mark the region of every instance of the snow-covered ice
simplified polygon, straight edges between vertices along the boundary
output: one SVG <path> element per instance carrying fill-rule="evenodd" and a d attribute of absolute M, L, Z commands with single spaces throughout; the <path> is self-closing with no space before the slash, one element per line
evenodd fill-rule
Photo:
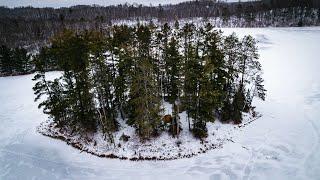
<path fill-rule="evenodd" d="M 253 102 L 263 117 L 234 134 L 233 140 L 224 144 L 223 148 L 210 151 L 191 158 L 168 161 L 140 161 L 136 162 L 113 159 L 100 158 L 80 151 L 60 141 L 43 136 L 36 132 L 36 127 L 47 118 L 37 107 L 37 103 L 33 102 L 32 82 L 31 81 L 32 75 L 0 78 L 0 179 L 152 179 L 260 179 L 318 179 L 320 175 L 320 73 L 320 62 L 318 58 L 320 43 L 320 27 L 310 28 L 223 29 L 227 35 L 233 31 L 241 35 L 251 34 L 259 40 L 260 57 L 264 72 L 265 84 L 268 91 L 266 102 L 257 101 Z M 54 76 L 54 72 L 49 74 Z"/>

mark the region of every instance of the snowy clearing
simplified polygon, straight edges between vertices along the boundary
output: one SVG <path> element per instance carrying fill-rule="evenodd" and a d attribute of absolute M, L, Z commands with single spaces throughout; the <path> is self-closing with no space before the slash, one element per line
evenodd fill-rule
<path fill-rule="evenodd" d="M 320 37 L 320 27 L 307 28 L 223 29 L 226 33 L 236 32 L 241 35 L 251 34 L 260 40 L 259 46 L 266 88 L 268 91 L 266 103 L 258 101 L 254 103 L 263 117 L 252 123 L 245 128 L 235 132 L 233 136 L 233 142 L 227 141 L 222 148 L 215 149 L 191 158 L 168 161 L 140 161 L 136 162 L 113 159 L 100 158 L 87 153 L 83 153 L 61 141 L 46 137 L 36 132 L 37 126 L 47 118 L 37 107 L 37 103 L 33 102 L 32 82 L 31 81 L 32 75 L 0 78 L 0 174 L 0 179 L 140 179 L 200 179 L 318 179 L 320 175 L 320 75 L 320 62 L 318 57 Z"/>

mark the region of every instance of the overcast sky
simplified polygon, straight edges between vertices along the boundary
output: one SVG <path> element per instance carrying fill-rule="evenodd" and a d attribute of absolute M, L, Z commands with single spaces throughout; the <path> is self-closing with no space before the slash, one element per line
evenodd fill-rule
<path fill-rule="evenodd" d="M 168 4 L 173 3 L 171 4 L 182 2 L 187 0 L 0 0 L 0 6 L 16 7 L 23 6 L 44 7 L 56 7 L 54 8 L 61 7 L 66 7 L 76 5 L 88 5 L 97 4 L 105 6 L 105 5 L 120 4 L 127 2 L 129 3 L 133 3 L 135 2 L 141 4 L 147 5 L 151 4 L 153 5 L 164 4 Z M 237 0 L 226 0 L 229 1 L 239 1 Z"/>

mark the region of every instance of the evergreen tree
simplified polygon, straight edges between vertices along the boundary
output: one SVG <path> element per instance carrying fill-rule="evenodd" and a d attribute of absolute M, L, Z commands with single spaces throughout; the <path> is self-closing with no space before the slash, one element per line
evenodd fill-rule
<path fill-rule="evenodd" d="M 118 48 L 115 52 L 118 58 L 118 61 L 116 65 L 117 71 L 117 75 L 115 79 L 115 96 L 116 100 L 115 101 L 120 112 L 122 119 L 126 118 L 128 113 L 128 93 L 130 85 L 132 79 L 131 74 L 133 63 L 133 32 L 134 32 L 133 28 L 132 28 L 125 25 L 121 26 L 114 26 L 113 31 L 113 36 L 109 43 L 113 46 Z"/>
<path fill-rule="evenodd" d="M 3 45 L 0 48 L 0 65 L 1 71 L 0 71 L 1 73 L 7 75 L 5 74 L 9 74 L 9 75 L 13 73 L 14 69 L 14 64 L 12 60 L 12 54 L 11 49 Z"/>
<path fill-rule="evenodd" d="M 157 78 L 159 96 L 164 100 L 163 82 L 165 69 L 165 64 L 164 59 L 163 57 L 165 53 L 162 52 L 164 52 L 163 39 L 166 38 L 166 39 L 169 37 L 165 37 L 165 33 L 162 32 L 162 28 L 156 28 L 154 33 L 153 40 L 153 52 L 154 50 L 153 56 L 155 67 L 156 74 Z M 167 33 L 166 35 L 168 35 Z M 167 43 L 166 44 L 167 46 Z"/>
<path fill-rule="evenodd" d="M 89 77 L 89 51 L 88 44 L 85 38 L 85 34 L 76 34 L 71 31 L 66 30 L 54 39 L 52 43 L 52 50 L 56 57 L 58 61 L 59 65 L 64 72 L 63 79 L 66 83 L 65 87 L 69 101 L 68 102 L 72 107 L 73 114 L 72 115 L 75 121 L 76 121 L 76 125 L 80 125 L 83 130 L 94 131 L 96 130 L 96 114 L 94 110 L 93 95 L 90 91 L 92 87 Z"/>
<path fill-rule="evenodd" d="M 237 62 L 237 67 L 235 68 L 238 72 L 233 79 L 234 80 L 233 84 L 236 85 L 231 89 L 234 89 L 233 94 L 228 94 L 234 97 L 229 97 L 225 103 L 222 115 L 223 120 L 226 121 L 232 120 L 236 123 L 241 123 L 242 119 L 242 112 L 248 112 L 250 109 L 253 96 L 258 95 L 263 101 L 265 97 L 265 90 L 262 84 L 263 81 L 260 75 L 261 73 L 261 64 L 257 61 L 258 57 L 257 51 L 256 42 L 251 36 L 245 36 L 238 44 L 237 55 L 232 58 L 235 58 Z M 237 79 L 235 78 L 240 77 Z"/>
<path fill-rule="evenodd" d="M 113 88 L 114 90 L 113 76 L 114 72 L 113 71 L 113 66 L 106 63 L 106 58 L 104 54 L 107 49 L 107 40 L 104 35 L 98 32 L 89 32 L 86 38 L 89 44 L 90 60 L 90 67 L 91 71 L 90 76 L 90 82 L 92 82 L 92 87 L 94 91 L 95 98 L 97 99 L 95 107 L 97 107 L 98 119 L 101 126 L 104 134 L 107 134 L 110 142 L 114 143 L 114 138 L 113 140 L 112 132 L 116 131 L 118 127 L 118 123 L 116 119 L 117 117 L 117 111 L 115 103 L 114 93 Z"/>
<path fill-rule="evenodd" d="M 12 57 L 13 65 L 14 67 L 16 72 L 25 74 L 31 72 L 32 68 L 31 55 L 28 54 L 26 49 L 22 48 L 15 48 L 12 52 Z"/>
<path fill-rule="evenodd" d="M 51 48 L 47 47 L 42 47 L 37 55 L 37 59 L 38 61 L 41 60 L 43 64 L 43 67 L 45 71 L 56 70 L 62 70 L 58 66 L 57 58 L 55 58 L 53 52 L 52 54 Z"/>
<path fill-rule="evenodd" d="M 27 50 L 23 48 L 19 48 L 11 49 L 5 46 L 1 46 L 0 49 L 0 73 L 6 75 L 14 75 L 30 73 L 33 69 L 33 65 L 31 61 L 31 55 L 27 53 Z"/>
<path fill-rule="evenodd" d="M 171 34 L 171 32 L 170 34 L 171 28 L 168 23 L 165 23 L 162 28 L 162 59 L 163 59 L 160 64 L 161 72 L 162 70 L 161 81 L 161 85 L 163 93 L 162 92 L 163 96 L 167 97 L 168 95 L 168 87 L 169 79 L 167 62 L 166 60 L 168 59 L 166 51 L 167 51 L 169 44 L 169 38 Z"/>
<path fill-rule="evenodd" d="M 39 101 L 43 95 L 47 96 L 47 99 L 46 99 L 39 104 L 38 108 L 43 108 L 43 113 L 48 114 L 59 127 L 63 127 L 68 123 L 67 120 L 67 116 L 66 112 L 67 108 L 67 104 L 65 100 L 66 99 L 62 97 L 63 95 L 63 90 L 61 84 L 59 83 L 59 79 L 53 80 L 55 81 L 50 81 L 46 80 L 45 74 L 44 63 L 41 59 L 36 59 L 35 62 L 37 74 L 34 76 L 33 81 L 37 81 L 36 82 L 33 88 L 34 92 L 36 96 L 35 101 Z"/>
<path fill-rule="evenodd" d="M 223 105 L 221 109 L 221 120 L 224 122 L 228 121 L 233 119 L 233 111 L 232 102 L 236 93 L 237 88 L 239 85 L 239 71 L 240 73 L 239 65 L 240 57 L 239 52 L 241 48 L 241 44 L 235 33 L 233 33 L 225 38 L 224 41 L 224 47 L 223 45 L 224 50 L 226 66 L 226 70 L 228 74 L 226 82 L 224 89 L 226 92 L 226 96 L 224 100 L 222 101 Z"/>
<path fill-rule="evenodd" d="M 183 105 L 184 108 L 187 112 L 187 117 L 189 130 L 191 130 L 190 117 L 190 113 L 192 110 L 193 105 L 192 102 L 194 91 L 194 78 L 196 75 L 197 71 L 193 71 L 198 67 L 194 59 L 196 55 L 195 47 L 193 43 L 193 39 L 195 39 L 195 35 L 194 34 L 195 28 L 194 24 L 191 24 L 187 23 L 182 29 L 183 45 L 184 53 L 183 58 L 182 73 L 184 77 L 183 82 Z"/>
<path fill-rule="evenodd" d="M 214 121 L 214 108 L 215 96 L 213 79 L 215 75 L 213 71 L 215 67 L 215 63 L 214 61 L 216 57 L 211 58 L 217 49 L 213 50 L 212 49 L 215 44 L 210 45 L 211 39 L 207 37 L 207 33 L 211 33 L 212 28 L 209 23 L 205 30 L 201 26 L 197 32 L 197 35 L 199 38 L 196 45 L 196 53 L 194 59 L 194 63 L 197 64 L 197 71 L 195 71 L 193 82 L 193 97 L 191 101 L 194 106 L 190 112 L 190 116 L 193 122 L 193 134 L 197 137 L 202 138 L 207 136 L 206 121 Z"/>
<path fill-rule="evenodd" d="M 179 97 L 181 93 L 180 91 L 181 89 L 181 65 L 182 67 L 181 57 L 178 51 L 178 43 L 174 36 L 172 37 L 169 43 L 167 48 L 164 53 L 165 53 L 166 61 L 165 59 L 166 64 L 167 84 L 166 82 L 168 100 L 170 103 L 174 103 Z"/>
<path fill-rule="evenodd" d="M 151 35 L 148 26 L 139 26 L 136 32 L 137 40 L 137 49 L 138 53 L 134 63 L 134 73 L 130 91 L 131 112 L 132 110 L 131 118 L 131 122 L 137 127 L 138 133 L 142 139 L 147 139 L 154 135 L 158 133 L 158 128 L 161 120 L 160 113 L 161 102 L 159 96 L 155 74 L 153 65 L 152 60 L 150 56 L 150 51 L 149 47 Z"/>
<path fill-rule="evenodd" d="M 210 121 L 214 121 L 215 115 L 215 110 L 221 108 L 223 100 L 225 96 L 225 92 L 224 88 L 226 83 L 226 80 L 228 75 L 225 69 L 224 55 L 222 51 L 222 36 L 221 32 L 217 31 L 213 31 L 213 28 L 209 22 L 205 28 L 203 36 L 204 36 L 202 64 L 202 69 L 201 77 L 200 81 L 201 87 L 199 91 L 199 119 L 206 122 Z"/>
<path fill-rule="evenodd" d="M 192 46 L 188 48 L 188 58 L 186 62 L 185 63 L 185 69 L 184 73 L 185 79 L 184 85 L 185 103 L 188 118 L 192 118 L 193 124 L 193 133 L 194 133 L 196 137 L 201 137 L 206 134 L 205 126 L 204 121 L 201 120 L 199 115 L 200 105 L 200 98 L 201 82 L 200 82 L 202 74 L 203 67 L 202 62 L 202 60 L 200 56 L 200 47 L 202 43 L 198 40 L 194 48 L 193 46 Z M 201 130 L 205 130 L 205 133 L 201 133 L 204 132 Z"/>

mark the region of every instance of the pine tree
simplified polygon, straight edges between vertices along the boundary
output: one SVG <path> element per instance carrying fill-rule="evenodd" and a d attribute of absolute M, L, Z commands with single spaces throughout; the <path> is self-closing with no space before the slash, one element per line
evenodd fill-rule
<path fill-rule="evenodd" d="M 103 133 L 107 135 L 111 143 L 115 143 L 113 138 L 112 133 L 117 130 L 118 126 L 117 117 L 117 111 L 115 103 L 114 92 L 113 70 L 113 66 L 107 63 L 106 62 L 106 58 L 104 54 L 107 49 L 107 38 L 102 34 L 98 32 L 89 32 L 86 37 L 87 41 L 89 42 L 90 62 L 90 71 L 91 69 L 90 78 L 90 82 L 92 82 L 92 87 L 94 91 L 95 98 L 97 99 L 95 107 L 99 107 L 96 110 L 98 114 L 98 122 L 102 128 Z"/>
<path fill-rule="evenodd" d="M 233 87 L 234 91 L 233 97 L 229 98 L 225 104 L 224 109 L 223 116 L 223 120 L 232 120 L 236 123 L 241 123 L 242 119 L 242 112 L 248 112 L 250 109 L 252 100 L 254 95 L 260 96 L 263 100 L 265 96 L 265 90 L 262 84 L 263 81 L 260 75 L 261 73 L 261 64 L 257 61 L 258 57 L 257 51 L 256 42 L 251 36 L 245 36 L 240 43 L 238 43 L 237 55 L 235 56 L 237 63 L 237 67 L 236 68 L 238 72 L 233 79 L 234 80 L 233 84 L 237 86 Z M 251 86 L 252 88 L 247 87 Z M 240 77 L 237 79 L 235 78 Z"/>
<path fill-rule="evenodd" d="M 37 81 L 36 82 L 33 88 L 34 92 L 36 96 L 35 101 L 39 101 L 44 95 L 47 96 L 47 99 L 41 102 L 38 107 L 43 109 L 44 113 L 49 115 L 49 117 L 53 119 L 53 123 L 54 121 L 59 127 L 63 127 L 68 123 L 67 120 L 66 109 L 67 111 L 67 104 L 62 96 L 63 96 L 63 90 L 61 85 L 59 81 L 61 79 L 56 79 L 53 81 L 48 81 L 45 76 L 44 61 L 41 60 L 43 59 L 36 59 L 35 62 L 37 74 L 34 76 L 33 81 Z"/>
<path fill-rule="evenodd" d="M 202 64 L 203 68 L 200 81 L 201 88 L 199 92 L 199 106 L 200 104 L 199 111 L 200 111 L 199 115 L 199 119 L 200 119 L 206 122 L 210 121 L 213 122 L 215 117 L 215 110 L 221 108 L 223 100 L 225 96 L 224 86 L 225 88 L 226 80 L 228 75 L 225 70 L 225 66 L 224 55 L 222 51 L 222 36 L 221 32 L 217 31 L 213 31 L 213 28 L 209 22 L 205 28 L 203 36 L 204 36 L 203 51 L 203 60 Z"/>
<path fill-rule="evenodd" d="M 226 66 L 226 70 L 228 74 L 226 82 L 224 89 L 226 92 L 226 96 L 222 103 L 223 103 L 223 105 L 221 109 L 221 121 L 226 122 L 233 119 L 233 111 L 232 102 L 236 93 L 236 91 L 239 85 L 239 74 L 240 70 L 239 67 L 240 57 L 239 52 L 241 48 L 241 43 L 240 43 L 238 38 L 235 33 L 234 33 L 230 35 L 226 37 L 225 37 L 223 46 L 224 50 Z"/>
<path fill-rule="evenodd" d="M 63 80 L 66 81 L 65 90 L 68 94 L 68 98 L 70 99 L 70 103 L 72 107 L 73 112 L 73 116 L 77 123 L 81 126 L 83 130 L 94 131 L 96 130 L 96 114 L 94 110 L 93 95 L 90 91 L 92 87 L 89 77 L 89 53 L 88 44 L 85 38 L 85 34 L 76 34 L 71 31 L 66 30 L 61 34 L 54 39 L 52 43 L 52 50 L 58 60 L 60 66 L 64 72 L 64 76 Z"/>
<path fill-rule="evenodd" d="M 128 93 L 130 85 L 132 79 L 131 74 L 133 63 L 133 57 L 132 59 L 133 53 L 133 28 L 132 28 L 125 25 L 121 26 L 114 26 L 113 31 L 113 36 L 110 40 L 112 46 L 117 47 L 117 51 L 115 53 L 118 59 L 116 66 L 117 71 L 117 75 L 115 79 L 115 98 L 116 98 L 115 102 L 120 112 L 122 119 L 127 118 L 128 110 Z"/>
<path fill-rule="evenodd" d="M 160 64 L 161 72 L 162 70 L 161 81 L 162 93 L 164 97 L 167 97 L 168 95 L 168 82 L 169 84 L 168 69 L 167 62 L 166 60 L 168 59 L 166 51 L 168 49 L 169 43 L 169 38 L 171 34 L 171 32 L 170 34 L 171 28 L 168 23 L 165 23 L 162 28 L 162 59 L 163 59 Z"/>
<path fill-rule="evenodd" d="M 32 69 L 31 59 L 31 55 L 28 54 L 26 49 L 22 48 L 15 48 L 12 52 L 12 56 L 13 66 L 16 72 L 19 73 L 25 74 L 30 72 Z"/>
<path fill-rule="evenodd" d="M 153 40 L 153 52 L 154 50 L 153 57 L 154 61 L 156 74 L 157 78 L 158 85 L 159 91 L 158 89 L 159 95 L 162 99 L 164 101 L 163 81 L 164 77 L 165 68 L 165 64 L 163 56 L 164 56 L 164 52 L 163 39 L 166 38 L 166 39 L 169 37 L 164 37 L 164 33 L 163 33 L 161 28 L 156 28 L 154 33 Z"/>
<path fill-rule="evenodd" d="M 194 72 L 195 68 L 197 68 L 197 65 L 194 60 L 196 53 L 195 48 L 193 43 L 193 39 L 195 39 L 194 34 L 195 28 L 194 24 L 189 24 L 187 23 L 182 29 L 183 44 L 184 53 L 183 58 L 182 69 L 182 73 L 184 77 L 183 82 L 183 94 L 184 94 L 182 98 L 183 104 L 184 109 L 187 111 L 187 117 L 189 130 L 191 130 L 190 117 L 190 113 L 192 110 L 192 103 L 194 88 L 194 79 L 196 72 Z M 195 65 L 195 67 L 192 66 Z"/>
<path fill-rule="evenodd" d="M 56 57 L 55 58 L 53 53 L 50 47 L 42 47 L 37 55 L 38 62 L 41 58 L 42 64 L 43 62 L 43 67 L 45 71 L 56 70 L 60 70 L 62 69 L 58 67 L 58 61 Z"/>
<path fill-rule="evenodd" d="M 241 50 L 239 67 L 241 74 L 241 78 L 239 87 L 240 91 L 246 92 L 245 91 L 245 87 L 247 83 L 254 83 L 257 74 L 258 75 L 261 71 L 261 65 L 258 60 L 259 56 L 257 52 L 258 50 L 257 48 L 255 39 L 251 36 L 245 36 L 242 41 L 242 46 Z"/>
<path fill-rule="evenodd" d="M 12 60 L 12 54 L 11 49 L 3 45 L 3 46 L 0 47 L 0 66 L 1 70 L 0 72 L 5 75 L 9 75 L 13 73 L 14 69 L 13 70 L 14 64 Z"/>
<path fill-rule="evenodd" d="M 174 103 L 179 97 L 181 93 L 180 91 L 181 87 L 181 68 L 182 64 L 181 63 L 181 57 L 178 51 L 178 43 L 174 36 L 172 37 L 169 43 L 167 48 L 164 53 L 165 53 L 166 61 L 165 59 L 166 64 L 167 84 L 166 83 L 167 90 L 168 100 L 170 103 Z"/>
<path fill-rule="evenodd" d="M 130 91 L 131 113 L 131 121 L 137 128 L 138 133 L 142 139 L 147 139 L 154 135 L 158 133 L 158 128 L 161 120 L 160 116 L 161 106 L 161 102 L 159 96 L 155 74 L 153 64 L 150 55 L 149 47 L 151 35 L 148 26 L 139 26 L 136 32 L 137 40 L 138 48 L 137 46 L 138 55 L 135 59 L 133 80 L 131 86 Z"/>
<path fill-rule="evenodd" d="M 185 64 L 184 77 L 185 75 L 184 90 L 184 95 L 185 93 L 184 100 L 185 104 L 188 117 L 188 118 L 192 118 L 193 126 L 192 130 L 195 136 L 197 137 L 201 137 L 206 134 L 205 125 L 201 119 L 199 119 L 200 102 L 200 98 L 201 84 L 200 80 L 201 78 L 203 69 L 202 62 L 200 55 L 200 50 L 201 42 L 198 40 L 194 48 L 192 46 L 188 48 L 188 58 Z M 204 129 L 205 133 L 201 133 L 203 132 Z"/>

